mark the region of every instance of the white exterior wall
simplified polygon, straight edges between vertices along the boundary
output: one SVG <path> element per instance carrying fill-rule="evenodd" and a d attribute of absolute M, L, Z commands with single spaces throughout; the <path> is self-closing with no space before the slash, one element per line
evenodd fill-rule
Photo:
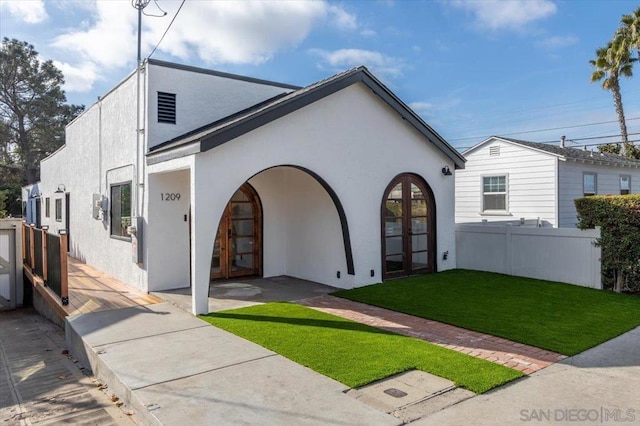
<path fill-rule="evenodd" d="M 542 153 L 503 141 L 493 140 L 466 155 L 465 169 L 455 171 L 456 189 L 456 209 L 455 214 L 456 222 L 480 222 L 485 219 L 489 221 L 517 221 L 521 218 L 532 219 L 540 218 L 545 226 L 557 226 L 556 211 L 556 157 Z M 482 212 L 482 176 L 507 175 L 507 205 L 508 213 L 503 215 L 491 215 Z M 490 156 L 489 149 L 493 146 L 500 146 L 500 156 Z"/>
<path fill-rule="evenodd" d="M 568 283 L 593 288 L 601 289 L 601 249 L 593 244 L 600 235 L 600 228 L 593 230 L 561 229 L 494 225 L 490 224 L 456 224 L 457 267 L 463 269 L 478 270 Z"/>
<path fill-rule="evenodd" d="M 326 271 L 330 265 L 333 269 L 334 283 L 340 282 L 334 277 L 337 270 L 346 275 L 346 261 L 340 220 L 335 205 L 326 191 L 315 179 L 303 171 L 289 167 L 279 167 L 260 173 L 249 181 L 259 195 L 263 208 L 263 277 L 288 275 L 310 280 L 328 279 Z"/>
<path fill-rule="evenodd" d="M 583 187 L 583 177 L 584 173 L 597 173 L 597 186 L 596 190 L 598 195 L 620 195 L 620 184 L 619 180 L 621 175 L 627 175 L 631 176 L 631 193 L 635 194 L 640 192 L 640 169 L 632 168 L 611 167 L 609 166 L 569 161 L 564 161 L 559 163 L 559 192 L 560 196 L 559 209 L 560 227 L 564 227 L 571 228 L 576 226 L 577 220 L 577 214 L 574 202 L 575 198 L 580 198 L 584 196 Z"/>
<path fill-rule="evenodd" d="M 51 197 L 51 215 L 42 219 L 44 225 L 49 225 L 51 233 L 65 228 L 65 219 L 70 213 L 70 227 L 71 255 L 130 285 L 146 291 L 145 271 L 132 262 L 131 242 L 110 238 L 109 212 L 101 221 L 92 218 L 92 193 L 110 197 L 110 185 L 125 182 L 135 182 L 136 134 L 136 77 L 130 76 L 109 94 L 92 106 L 66 128 L 66 145 L 51 156 L 41 162 L 41 190 L 44 198 Z M 70 212 L 65 211 L 64 194 L 54 193 L 61 183 L 70 195 Z M 63 211 L 62 221 L 55 221 L 55 201 L 58 197 L 62 199 Z M 132 194 L 136 193 L 132 184 Z"/>
<path fill-rule="evenodd" d="M 292 90 L 277 86 L 255 83 L 237 79 L 225 78 L 209 74 L 148 64 L 148 93 L 147 101 L 148 115 L 148 132 L 149 148 L 242 110 L 282 93 L 287 93 Z M 176 124 L 157 123 L 157 91 L 176 94 Z"/>
<path fill-rule="evenodd" d="M 189 287 L 189 270 L 190 246 L 189 241 L 190 187 L 190 172 L 187 168 L 180 170 L 153 174 L 148 177 L 148 203 L 145 208 L 148 213 L 143 238 L 146 256 L 145 262 L 148 272 L 148 291 L 160 291 L 169 289 Z M 179 194 L 179 200 L 166 195 Z"/>
<path fill-rule="evenodd" d="M 306 278 L 343 288 L 365 285 L 381 281 L 380 209 L 385 187 L 400 173 L 410 172 L 421 176 L 430 186 L 436 199 L 437 233 L 437 270 L 453 269 L 456 264 L 454 232 L 454 178 L 440 173 L 444 165 L 454 169 L 454 163 L 407 123 L 399 119 L 396 113 L 362 84 L 355 84 L 211 150 L 195 156 L 191 174 L 192 186 L 191 193 L 193 217 L 192 229 L 193 313 L 206 313 L 210 263 L 214 238 L 224 207 L 236 189 L 250 177 L 266 169 L 280 165 L 297 165 L 308 169 L 322 177 L 333 189 L 341 201 L 347 216 L 354 259 L 355 276 L 347 275 L 346 270 L 341 270 L 341 279 L 336 278 L 336 265 L 322 265 Z M 447 260 L 441 259 L 444 251 L 450 252 Z M 285 186 L 281 191 L 296 190 Z M 153 173 L 155 164 L 148 168 Z M 375 276 L 369 276 L 372 268 Z"/>

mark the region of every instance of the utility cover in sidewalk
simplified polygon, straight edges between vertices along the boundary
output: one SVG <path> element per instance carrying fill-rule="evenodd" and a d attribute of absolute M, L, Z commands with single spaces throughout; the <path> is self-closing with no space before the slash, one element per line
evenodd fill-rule
<path fill-rule="evenodd" d="M 412 370 L 388 378 L 360 388 L 348 390 L 347 394 L 366 404 L 407 421 L 411 421 L 442 409 L 474 395 L 473 393 L 462 389 L 457 389 L 453 382 L 418 370 Z"/>

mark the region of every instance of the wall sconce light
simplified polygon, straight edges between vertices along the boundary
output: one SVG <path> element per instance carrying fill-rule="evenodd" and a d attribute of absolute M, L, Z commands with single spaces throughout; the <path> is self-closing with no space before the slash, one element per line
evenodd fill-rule
<path fill-rule="evenodd" d="M 441 171 L 444 176 L 450 176 L 453 174 L 448 166 L 444 166 Z"/>
<path fill-rule="evenodd" d="M 55 193 L 64 193 L 66 189 L 65 185 L 63 184 L 59 184 Z"/>
<path fill-rule="evenodd" d="M 42 193 L 38 191 L 34 191 L 36 192 L 32 192 L 29 197 L 32 198 L 37 198 L 41 197 Z"/>

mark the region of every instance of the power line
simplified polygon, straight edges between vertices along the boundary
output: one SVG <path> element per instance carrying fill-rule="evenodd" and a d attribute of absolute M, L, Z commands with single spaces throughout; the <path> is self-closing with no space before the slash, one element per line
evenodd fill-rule
<path fill-rule="evenodd" d="M 182 1 L 179 7 L 171 21 L 159 41 L 148 56 L 149 58 L 154 54 L 156 50 L 159 46 L 168 32 L 175 20 L 182 8 L 185 3 L 186 0 L 182 0 Z"/>
<path fill-rule="evenodd" d="M 560 127 L 541 129 L 525 131 L 517 132 L 502 134 L 502 136 L 508 136 L 524 134 L 533 133 L 538 133 L 548 131 L 567 129 L 584 127 L 605 124 L 618 123 L 618 120 L 613 120 L 611 121 L 607 121 L 591 123 Z M 460 141 L 464 140 L 479 139 L 487 136 L 482 134 L 482 136 L 478 136 L 461 138 L 449 139 L 449 141 Z M 638 120 L 640 117 L 627 118 L 626 121 Z"/>

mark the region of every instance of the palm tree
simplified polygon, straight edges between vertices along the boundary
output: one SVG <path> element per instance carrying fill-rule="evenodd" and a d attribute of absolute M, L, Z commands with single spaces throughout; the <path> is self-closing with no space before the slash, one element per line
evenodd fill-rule
<path fill-rule="evenodd" d="M 603 89 L 608 90 L 612 93 L 620 127 L 623 145 L 622 151 L 622 155 L 625 155 L 626 148 L 629 143 L 623 107 L 619 81 L 621 76 L 628 77 L 632 77 L 632 62 L 628 48 L 623 49 L 624 37 L 615 37 L 613 41 L 609 42 L 606 47 L 596 49 L 596 59 L 588 62 L 595 68 L 591 76 L 591 82 L 602 81 L 602 85 Z"/>
<path fill-rule="evenodd" d="M 640 57 L 640 7 L 628 15 L 623 15 L 621 19 L 621 25 L 616 35 L 623 38 L 623 43 L 622 48 L 626 48 L 631 52 L 634 48 Z"/>

